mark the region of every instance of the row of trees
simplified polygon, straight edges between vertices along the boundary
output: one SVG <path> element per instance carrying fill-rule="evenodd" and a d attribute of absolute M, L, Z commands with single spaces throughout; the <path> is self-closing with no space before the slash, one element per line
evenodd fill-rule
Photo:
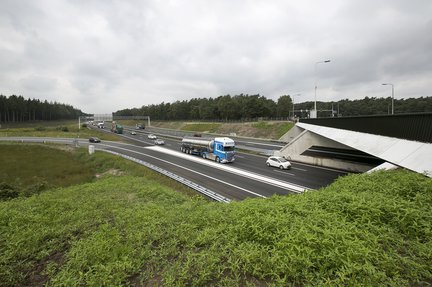
<path fill-rule="evenodd" d="M 199 99 L 195 98 L 188 101 L 177 101 L 173 103 L 163 103 L 156 105 L 143 106 L 139 108 L 126 109 L 115 112 L 115 115 L 122 116 L 136 116 L 143 115 L 150 116 L 152 119 L 159 120 L 232 120 L 249 119 L 263 117 L 288 117 L 289 113 L 289 109 L 292 105 L 291 96 L 281 96 L 277 102 L 271 100 L 259 95 L 247 95 L 241 94 L 234 96 L 227 95 L 214 98 L 205 98 Z"/>
<path fill-rule="evenodd" d="M 293 104 L 291 96 L 287 95 L 281 96 L 276 102 L 259 95 L 247 95 L 242 94 L 233 96 L 228 95 L 212 98 L 193 99 L 186 101 L 177 101 L 173 103 L 163 103 L 156 105 L 149 105 L 138 108 L 126 109 L 115 112 L 115 115 L 122 116 L 149 116 L 153 119 L 158 120 L 221 120 L 225 121 L 234 120 L 245 120 L 261 118 L 285 118 L 293 116 Z M 350 100 L 346 99 L 335 102 L 317 102 L 318 117 L 345 116 L 376 115 L 391 114 L 391 98 L 366 98 L 359 100 Z M 415 98 L 395 100 L 394 105 L 395 113 L 409 113 L 432 112 L 432 97 L 420 98 Z M 295 116 L 305 118 L 309 117 L 310 110 L 314 108 L 314 102 L 295 103 Z"/>
<path fill-rule="evenodd" d="M 83 114 L 80 110 L 76 109 L 72 106 L 55 102 L 40 101 L 39 99 L 25 99 L 25 97 L 13 95 L 9 97 L 0 94 L 0 122 L 4 123 L 15 122 L 35 121 L 42 120 L 53 120 L 76 119 Z"/>

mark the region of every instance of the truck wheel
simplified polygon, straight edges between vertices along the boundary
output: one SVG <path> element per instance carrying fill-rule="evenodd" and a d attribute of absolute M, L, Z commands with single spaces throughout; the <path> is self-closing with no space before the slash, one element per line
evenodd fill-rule
<path fill-rule="evenodd" d="M 185 150 L 184 147 L 181 147 L 181 152 L 183 152 L 184 154 Z"/>
<path fill-rule="evenodd" d="M 220 158 L 218 157 L 216 157 L 215 161 L 218 163 L 220 163 Z"/>
<path fill-rule="evenodd" d="M 206 159 L 206 154 L 204 152 L 202 155 L 203 160 L 204 159 Z"/>

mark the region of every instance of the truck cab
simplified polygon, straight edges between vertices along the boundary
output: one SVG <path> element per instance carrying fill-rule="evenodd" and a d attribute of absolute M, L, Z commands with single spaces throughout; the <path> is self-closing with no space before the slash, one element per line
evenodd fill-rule
<path fill-rule="evenodd" d="M 235 143 L 232 139 L 224 137 L 222 138 L 215 138 L 214 141 L 214 150 L 213 152 L 215 156 L 219 158 L 222 163 L 232 162 L 234 161 L 235 149 Z"/>

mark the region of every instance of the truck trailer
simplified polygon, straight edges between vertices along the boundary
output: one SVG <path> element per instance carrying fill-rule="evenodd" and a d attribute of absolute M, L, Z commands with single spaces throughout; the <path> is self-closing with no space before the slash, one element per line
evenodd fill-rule
<path fill-rule="evenodd" d="M 211 139 L 207 138 L 196 138 L 186 137 L 182 139 L 181 147 L 181 151 L 188 154 L 193 154 L 198 155 L 206 159 L 214 160 L 214 161 L 222 163 L 229 163 L 235 161 L 235 142 L 231 138 L 223 137 L 219 137 Z"/>
<path fill-rule="evenodd" d="M 115 121 L 113 121 L 111 125 L 111 131 L 115 133 L 121 134 L 123 133 L 123 129 L 122 125 L 121 125 Z"/>

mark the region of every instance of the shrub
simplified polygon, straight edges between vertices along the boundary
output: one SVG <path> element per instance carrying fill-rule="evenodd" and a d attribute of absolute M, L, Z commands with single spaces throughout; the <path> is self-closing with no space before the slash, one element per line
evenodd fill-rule
<path fill-rule="evenodd" d="M 47 181 L 43 180 L 41 180 L 41 181 L 29 186 L 21 191 L 21 195 L 27 197 L 29 197 L 36 194 L 40 194 L 42 191 L 46 190 L 50 187 Z"/>
<path fill-rule="evenodd" d="M 0 200 L 7 200 L 15 198 L 19 196 L 19 193 L 16 187 L 10 184 L 3 182 L 1 182 L 0 185 Z"/>
<path fill-rule="evenodd" d="M 64 132 L 68 132 L 69 130 L 70 129 L 66 126 L 58 126 L 56 129 Z"/>

